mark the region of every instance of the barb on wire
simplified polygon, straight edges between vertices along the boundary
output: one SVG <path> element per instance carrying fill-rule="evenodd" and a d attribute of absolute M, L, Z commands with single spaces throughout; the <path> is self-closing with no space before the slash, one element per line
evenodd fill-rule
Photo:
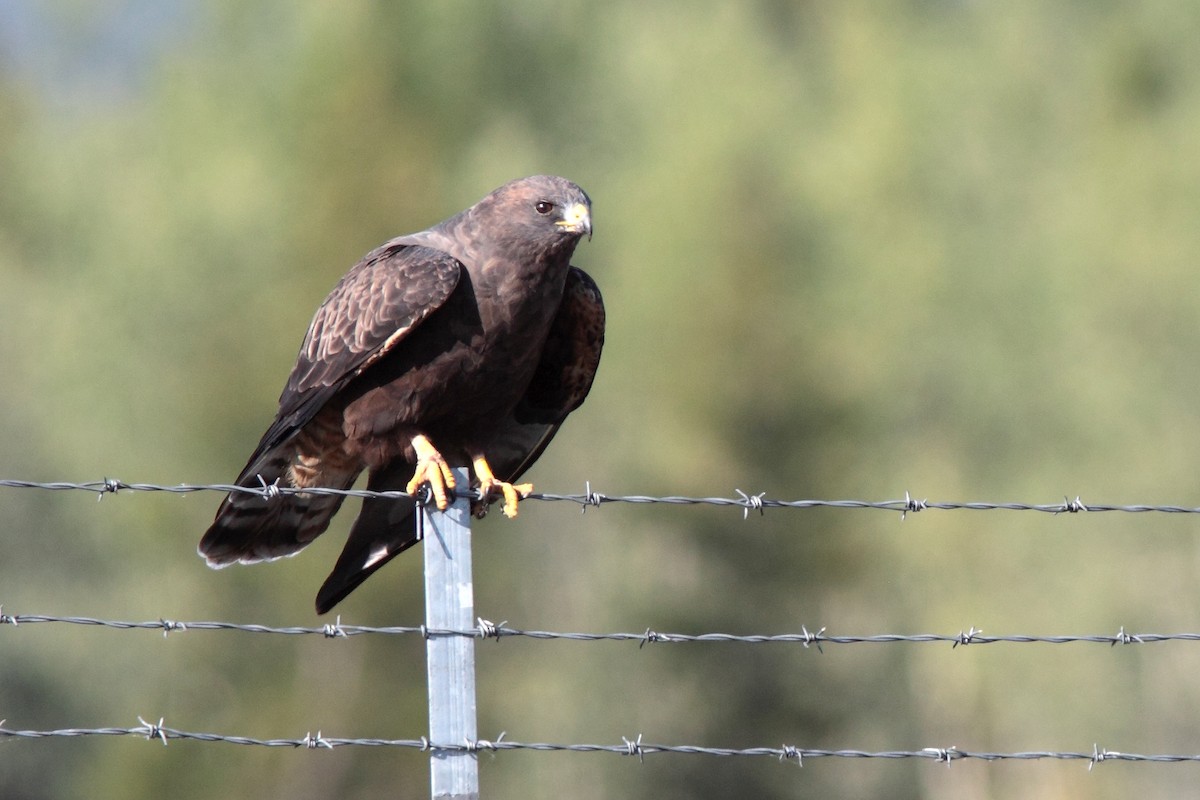
<path fill-rule="evenodd" d="M 143 732 L 147 740 L 160 740 L 165 747 L 168 743 L 164 727 L 164 718 L 160 717 L 157 724 L 149 723 L 139 715 L 138 720 L 141 725 L 140 731 Z"/>
<path fill-rule="evenodd" d="M 948 764 L 954 761 L 974 759 L 992 762 L 1001 761 L 1063 760 L 1086 762 L 1089 770 L 1104 761 L 1171 763 L 1200 762 L 1200 754 L 1142 754 L 1112 751 L 1094 744 L 1090 751 L 1029 751 L 1007 752 L 972 751 L 956 747 L 930 747 L 914 750 L 815 749 L 786 744 L 776 747 L 733 748 L 691 745 L 647 743 L 641 734 L 632 739 L 624 737 L 621 744 L 521 742 L 505 739 L 504 732 L 494 740 L 480 739 L 449 743 L 433 743 L 423 736 L 415 739 L 353 738 L 326 736 L 320 731 L 295 738 L 261 738 L 206 732 L 191 732 L 165 726 L 162 719 L 152 724 L 139 716 L 139 725 L 132 727 L 76 728 L 50 730 L 23 730 L 0 727 L 0 739 L 22 739 L 73 738 L 96 736 L 135 736 L 167 744 L 172 741 L 218 742 L 246 746 L 279 747 L 310 750 L 343 747 L 391 747 L 413 749 L 425 752 L 462 752 L 466 753 L 510 751 L 601 753 L 636 757 L 642 761 L 649 755 L 665 753 L 725 757 L 770 757 L 781 761 L 796 760 L 802 767 L 804 759 L 825 758 L 865 759 L 917 759 Z"/>
<path fill-rule="evenodd" d="M 760 516 L 765 514 L 763 499 L 766 493 L 764 492 L 753 495 L 749 495 L 740 489 L 735 490 L 742 502 L 743 508 L 743 520 L 748 519 L 750 510 L 758 510 Z"/>
<path fill-rule="evenodd" d="M 585 489 L 580 501 L 581 513 L 586 513 L 589 506 L 594 506 L 598 508 L 604 500 L 604 495 L 592 491 L 590 481 L 585 481 Z"/>
<path fill-rule="evenodd" d="M 925 509 L 928 503 L 926 499 L 917 499 L 912 497 L 908 491 L 905 492 L 904 506 L 901 512 L 901 522 L 907 518 L 908 513 L 917 513 Z"/>
<path fill-rule="evenodd" d="M 750 494 L 736 489 L 737 497 L 708 497 L 621 495 L 607 495 L 594 491 L 589 481 L 582 494 L 531 493 L 526 499 L 579 504 L 583 510 L 607 503 L 728 506 L 742 509 L 746 517 L 752 509 L 761 512 L 768 508 L 806 509 L 811 508 L 870 509 L 898 512 L 903 516 L 931 509 L 984 511 L 988 510 L 1029 511 L 1051 514 L 1112 512 L 1141 513 L 1200 514 L 1199 506 L 1172 505 L 1084 503 L 1077 494 L 1073 500 L 1066 495 L 1060 503 L 934 501 L 914 498 L 908 491 L 902 499 L 874 501 L 849 499 L 843 500 L 802 499 L 788 500 L 769 498 L 764 493 Z M 0 488 L 63 491 L 76 490 L 94 493 L 99 497 L 120 492 L 161 492 L 185 494 L 202 492 L 239 493 L 255 495 L 267 500 L 280 495 L 299 494 L 389 499 L 414 497 L 407 492 L 311 487 L 300 489 L 263 481 L 257 486 L 243 486 L 228 484 L 190 484 L 164 485 L 149 483 L 128 483 L 111 477 L 96 481 L 74 482 L 43 482 L 0 478 Z M 459 492 L 473 500 L 482 499 L 476 489 L 464 489 Z"/>
<path fill-rule="evenodd" d="M 331 639 L 341 639 L 362 635 L 416 635 L 423 638 L 452 636 L 499 640 L 510 636 L 546 640 L 637 642 L 640 647 L 652 644 L 708 643 L 769 644 L 800 644 L 806 649 L 814 645 L 821 653 L 825 644 L 943 643 L 953 647 L 986 644 L 1068 644 L 1089 643 L 1113 646 L 1173 641 L 1200 642 L 1200 632 L 1158 633 L 1128 633 L 1123 626 L 1114 634 L 1056 635 L 1013 634 L 988 636 L 974 626 L 953 634 L 899 634 L 841 635 L 828 633 L 824 626 L 813 631 L 802 625 L 799 633 L 765 634 L 737 634 L 714 632 L 692 634 L 645 629 L 641 632 L 569 632 L 523 629 L 508 626 L 507 621 L 496 623 L 480 617 L 474 627 L 463 629 L 438 629 L 425 626 L 365 626 L 344 624 L 339 615 L 333 623 L 314 626 L 274 626 L 217 621 L 183 621 L 164 619 L 141 621 L 122 621 L 90 617 L 6 613 L 0 603 L 0 627 L 55 623 L 88 626 L 120 630 L 156 630 L 164 633 L 196 631 L 238 631 L 250 633 L 290 635 L 316 635 Z"/>

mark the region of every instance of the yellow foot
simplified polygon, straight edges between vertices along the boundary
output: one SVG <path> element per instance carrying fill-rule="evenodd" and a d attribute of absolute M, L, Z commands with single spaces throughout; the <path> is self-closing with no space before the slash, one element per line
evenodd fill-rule
<path fill-rule="evenodd" d="M 498 493 L 504 498 L 503 513 L 507 518 L 515 518 L 518 514 L 518 502 L 533 492 L 533 485 L 528 483 L 516 485 L 497 479 L 483 456 L 478 456 L 473 461 L 474 472 L 479 481 L 479 487 L 482 497 L 479 505 L 475 510 L 475 516 L 480 517 L 486 513 L 487 507 L 493 497 Z"/>
<path fill-rule="evenodd" d="M 417 457 L 417 466 L 413 477 L 406 486 L 406 492 L 413 495 L 424 483 L 429 485 L 438 509 L 444 511 L 448 506 L 448 490 L 455 488 L 456 482 L 451 469 L 444 458 L 424 435 L 417 435 L 411 441 Z"/>

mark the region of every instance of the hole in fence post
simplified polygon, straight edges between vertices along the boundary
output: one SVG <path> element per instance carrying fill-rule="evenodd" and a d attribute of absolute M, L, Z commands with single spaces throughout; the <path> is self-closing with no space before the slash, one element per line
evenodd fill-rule
<path fill-rule="evenodd" d="M 431 633 L 426 641 L 429 708 L 429 737 L 434 746 L 431 755 L 432 798 L 478 799 L 479 794 L 477 753 L 468 745 L 477 739 L 474 649 L 474 637 Z M 446 512 L 439 512 L 431 502 L 423 509 L 426 613 L 426 626 L 429 631 L 451 630 L 462 631 L 472 630 L 474 617 L 470 528 L 470 500 L 460 495 Z M 456 485 L 468 488 L 471 479 L 466 468 L 455 469 Z M 449 746 L 455 749 L 440 749 L 436 745 Z"/>

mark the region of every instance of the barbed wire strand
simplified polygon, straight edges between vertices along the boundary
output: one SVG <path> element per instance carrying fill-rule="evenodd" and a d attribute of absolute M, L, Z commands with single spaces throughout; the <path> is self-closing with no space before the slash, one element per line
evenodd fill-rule
<path fill-rule="evenodd" d="M 1200 642 L 1200 633 L 1127 633 L 1123 627 L 1114 634 L 1058 635 L 985 635 L 982 630 L 972 627 L 954 634 L 901 634 L 843 635 L 831 634 L 823 627 L 811 632 L 803 625 L 800 633 L 742 635 L 716 632 L 693 634 L 655 631 L 649 628 L 640 633 L 628 632 L 593 633 L 526 630 L 479 618 L 476 626 L 468 629 L 435 629 L 424 626 L 368 626 L 343 624 L 339 615 L 335 622 L 317 626 L 274 626 L 216 621 L 180 621 L 163 618 L 145 621 L 123 621 L 81 616 L 63 616 L 32 614 L 6 614 L 0 604 L 0 626 L 18 626 L 45 623 L 56 623 L 124 630 L 157 630 L 165 636 L 173 632 L 208 630 L 288 635 L 318 635 L 328 638 L 340 638 L 361 635 L 418 635 L 423 637 L 454 636 L 482 639 L 517 637 L 547 640 L 638 642 L 639 646 L 664 643 L 705 643 L 720 642 L 750 644 L 792 643 L 819 649 L 828 644 L 942 643 L 954 647 L 987 644 L 1062 644 L 1091 643 L 1111 646 L 1176 641 Z"/>
<path fill-rule="evenodd" d="M 1173 505 L 1085 503 L 1077 496 L 1053 503 L 935 501 L 916 498 L 906 491 L 904 499 L 875 501 L 806 499 L 788 500 L 769 498 L 764 493 L 750 494 L 736 489 L 737 497 L 701 497 L 633 495 L 608 495 L 594 491 L 588 482 L 582 494 L 531 493 L 527 499 L 551 502 L 569 502 L 581 506 L 582 510 L 611 503 L 729 506 L 741 509 L 745 518 L 753 510 L 763 514 L 767 508 L 807 509 L 812 508 L 873 509 L 901 513 L 902 517 L 927 510 L 990 510 L 1029 511 L 1053 514 L 1093 512 L 1200 514 L 1200 507 Z M 96 494 L 98 498 L 122 492 L 160 492 L 182 494 L 210 492 L 252 494 L 267 500 L 280 495 L 303 494 L 323 496 L 332 495 L 361 498 L 400 499 L 414 496 L 405 492 L 313 487 L 300 489 L 260 480 L 260 486 L 242 486 L 230 484 L 179 484 L 129 483 L 112 477 L 94 481 L 74 482 L 61 481 L 43 482 L 0 478 L 0 488 L 63 491 L 77 490 Z M 472 499 L 479 499 L 478 490 L 461 488 L 458 492 Z"/>
<path fill-rule="evenodd" d="M 1094 745 L 1092 751 L 1064 751 L 976 752 L 955 747 L 881 751 L 814 749 L 785 744 L 778 747 L 727 748 L 691 745 L 673 745 L 644 742 L 641 734 L 632 739 L 624 738 L 622 744 L 601 744 L 522 742 L 507 740 L 503 732 L 494 740 L 477 739 L 456 743 L 434 743 L 423 737 L 411 739 L 357 738 L 327 737 L 320 731 L 297 738 L 263 738 L 181 730 L 165 726 L 163 718 L 154 723 L 138 717 L 139 725 L 132 727 L 74 728 L 52 730 L 19 730 L 0 727 L 0 738 L 23 739 L 68 738 L 95 736 L 135 736 L 167 745 L 171 740 L 188 740 L 209 743 L 218 742 L 246 746 L 283 747 L 297 749 L 330 749 L 347 746 L 408 748 L 424 752 L 469 753 L 509 751 L 595 752 L 638 757 L 663 753 L 727 757 L 770 757 L 782 761 L 795 761 L 802 766 L 804 759 L 827 758 L 872 759 L 922 759 L 948 764 L 958 760 L 974 759 L 992 762 L 1011 760 L 1070 760 L 1087 762 L 1089 769 L 1104 761 L 1173 763 L 1200 762 L 1200 754 L 1142 754 L 1113 751 Z"/>
<path fill-rule="evenodd" d="M 953 747 L 887 751 L 807 749 L 785 744 L 780 747 L 730 748 L 644 743 L 640 735 L 619 745 L 523 743 L 503 739 L 436 744 L 426 739 L 338 738 L 309 733 L 299 739 L 270 739 L 183 731 L 140 719 L 138 727 L 76 728 L 53 730 L 11 730 L 0 726 L 0 738 L 40 739 L 53 737 L 138 736 L 166 744 L 173 739 L 261 746 L 316 749 L 349 746 L 407 747 L 423 751 L 472 752 L 511 750 L 597 752 L 644 757 L 649 754 L 666 753 L 718 756 L 766 756 L 803 765 L 803 758 L 927 759 L 949 765 L 956 760 L 1077 760 L 1087 762 L 1089 770 L 1100 762 L 1115 760 L 1165 763 L 1200 762 L 1200 755 L 1123 753 L 1094 746 L 1092 752 L 974 752 Z M 935 634 L 844 636 L 827 634 L 824 628 L 793 634 L 759 635 L 661 633 L 648 628 L 643 633 L 573 633 L 515 629 L 481 619 L 477 627 L 469 630 L 436 630 L 421 626 L 352 626 L 337 622 L 316 627 L 296 626 L 281 627 L 213 621 L 182 622 L 164 619 L 134 623 L 88 617 L 4 614 L 0 606 L 0 626 L 57 623 L 96 626 L 108 629 L 152 629 L 167 634 L 189 630 L 222 630 L 291 635 L 321 635 L 331 639 L 364 634 L 418 634 L 424 637 L 450 635 L 498 639 L 511 636 L 582 641 L 638 641 L 640 646 L 651 643 L 715 642 L 758 643 L 795 643 L 820 649 L 826 644 L 889 643 L 948 643 L 955 647 L 968 644 L 1011 643 L 1095 643 L 1113 645 L 1170 641 L 1200 641 L 1200 633 L 1128 634 L 1122 628 L 1117 634 L 1048 636 L 1024 635 L 986 636 L 974 627 L 954 635 Z M 900 512 L 902 517 L 928 509 L 1033 511 L 1052 514 L 1113 511 L 1131 513 L 1200 513 L 1200 507 L 1140 504 L 1128 505 L 1084 503 L 1078 497 L 1051 504 L 1004 502 L 944 502 L 914 499 L 907 491 L 903 500 L 780 500 L 735 489 L 738 498 L 634 495 L 612 496 L 593 491 L 589 482 L 583 494 L 532 493 L 527 499 L 577 503 L 583 511 L 609 503 L 730 506 L 762 514 L 768 508 L 859 508 Z M 286 494 L 334 495 L 381 499 L 411 497 L 406 493 L 353 489 L 307 488 L 302 490 L 260 480 L 258 488 L 226 484 L 177 484 L 130 483 L 108 477 L 98 481 L 50 482 L 0 479 L 0 487 L 95 493 L 98 499 L 124 491 L 185 494 L 203 492 L 258 494 L 265 501 Z M 475 490 L 459 491 L 476 500 L 480 496 Z"/>

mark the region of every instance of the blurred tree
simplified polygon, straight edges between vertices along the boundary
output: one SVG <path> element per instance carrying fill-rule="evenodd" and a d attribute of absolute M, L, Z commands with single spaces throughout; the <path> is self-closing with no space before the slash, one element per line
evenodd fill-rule
<path fill-rule="evenodd" d="M 1174 3 L 713 3 L 504 4 L 62 3 L 0 5 L 0 396 L 0 477 L 208 482 L 229 480 L 265 423 L 312 311 L 347 266 L 388 236 L 424 227 L 521 173 L 560 172 L 594 197 L 597 235 L 576 254 L 605 290 L 610 338 L 595 390 L 531 477 L 545 491 L 711 495 L 766 491 L 772 496 L 1021 500 L 1195 503 L 1198 295 L 1192 288 L 1200 206 L 1198 9 Z M 565 506 L 531 504 L 516 524 L 485 519 L 476 540 L 478 613 L 522 627 L 573 630 L 916 632 L 1071 633 L 1197 629 L 1195 522 L 1159 516 L 978 514 L 774 511 L 742 521 L 733 509 L 605 506 L 582 517 Z M 642 731 L 648 740 L 743 747 L 1042 749 L 1195 752 L 1192 681 L 1198 656 L 1181 644 L 1154 649 L 857 647 L 625 646 L 516 642 L 479 647 L 480 731 L 522 740 L 615 742 Z M 265 736 L 418 736 L 425 730 L 422 643 L 405 640 L 302 641 L 197 632 L 160 636 L 28 627 L 2 631 L 0 717 L 19 728 L 133 724 L 138 714 L 182 728 Z M 295 561 L 212 573 L 193 554 L 217 497 L 81 496 L 12 491 L 0 494 L 0 599 L 7 611 L 311 624 L 310 599 L 340 545 L 345 520 Z M 1107 796 L 1184 791 L 1181 770 L 1108 771 L 1102 784 L 1074 765 L 1004 764 L 941 771 L 910 762 L 806 762 L 802 771 L 757 760 L 506 753 L 482 762 L 484 793 L 497 797 L 694 797 L 817 795 L 899 797 Z M 427 790 L 426 755 L 382 750 L 305 753 L 180 743 L 164 748 L 106 740 L 8 743 L 0 797 L 422 796 Z M 344 622 L 414 624 L 421 618 L 419 557 L 401 559 L 341 608 Z"/>

